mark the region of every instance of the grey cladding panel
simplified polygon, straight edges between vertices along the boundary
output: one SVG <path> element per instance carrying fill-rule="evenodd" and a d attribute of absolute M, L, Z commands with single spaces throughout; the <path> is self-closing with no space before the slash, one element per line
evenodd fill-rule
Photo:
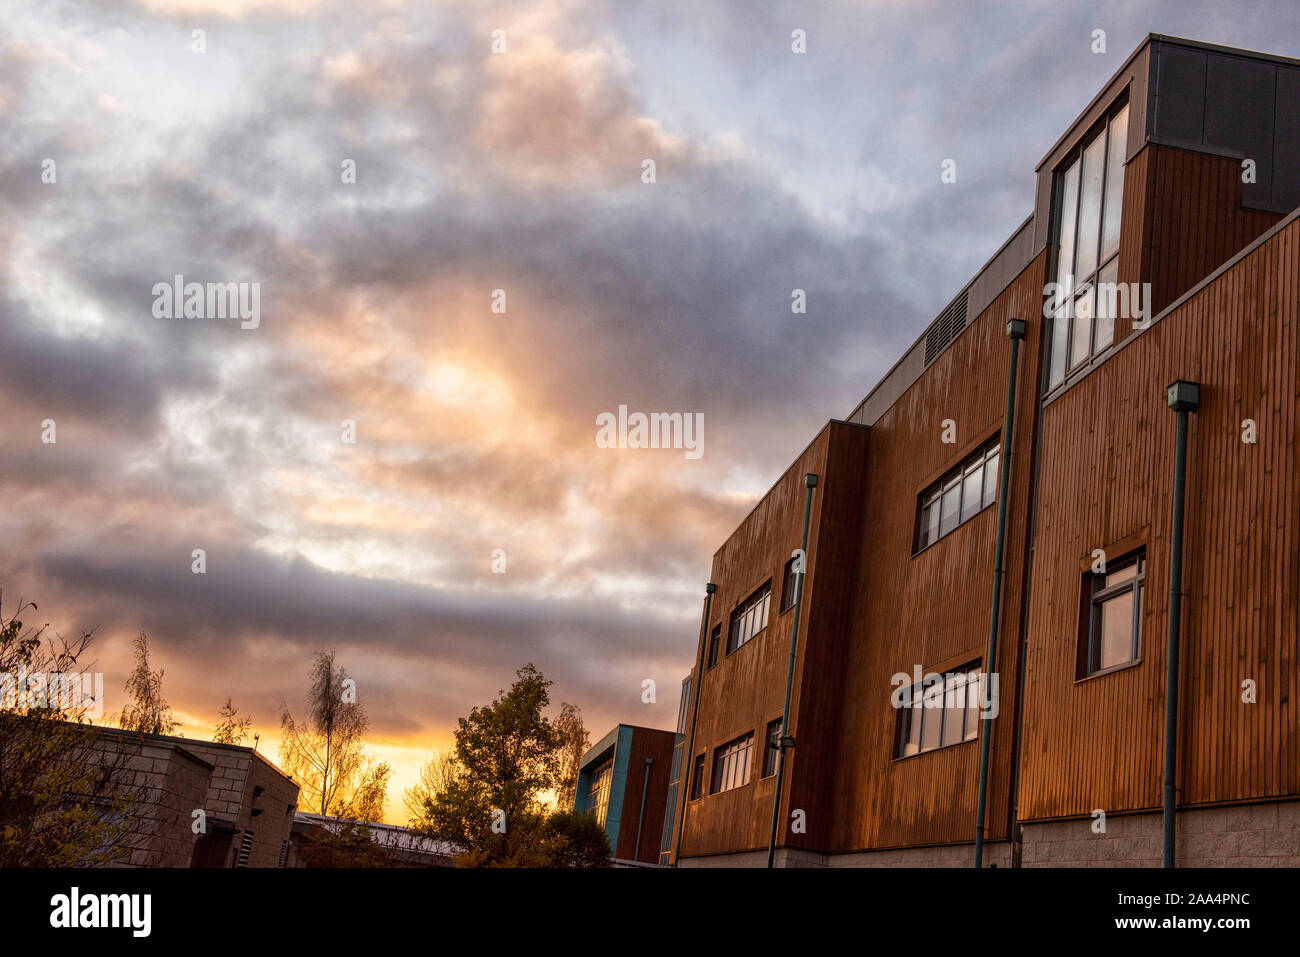
<path fill-rule="evenodd" d="M 1276 78 L 1276 110 L 1272 196 L 1273 210 L 1286 213 L 1300 205 L 1300 70 L 1278 66 Z"/>
<path fill-rule="evenodd" d="M 1256 163 L 1256 182 L 1243 184 L 1243 202 L 1250 207 L 1262 208 L 1270 206 L 1273 163 L 1273 134 L 1275 110 L 1275 80 L 1277 67 L 1273 64 L 1211 54 L 1207 57 L 1207 80 L 1205 92 L 1204 146 L 1213 152 L 1253 159 Z"/>
<path fill-rule="evenodd" d="M 1153 132 L 1157 138 L 1167 142 L 1178 142 L 1190 145 L 1201 145 L 1204 125 L 1206 58 L 1205 52 L 1162 45 L 1158 51 Z"/>

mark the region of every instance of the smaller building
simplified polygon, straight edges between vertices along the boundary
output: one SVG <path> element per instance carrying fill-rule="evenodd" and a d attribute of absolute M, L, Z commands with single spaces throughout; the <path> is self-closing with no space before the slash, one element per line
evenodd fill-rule
<path fill-rule="evenodd" d="M 114 866 L 154 867 L 283 867 L 289 850 L 290 827 L 299 789 L 296 783 L 252 748 L 96 726 L 84 726 L 92 762 L 114 777 L 118 796 L 126 803 L 121 815 L 126 829 L 115 846 Z"/>
<path fill-rule="evenodd" d="M 402 867 L 452 867 L 454 851 L 448 844 L 417 835 L 410 828 L 380 823 L 356 821 L 300 811 L 294 814 L 292 829 L 292 847 L 288 867 L 330 867 L 379 866 Z M 368 841 L 364 846 L 358 846 L 357 836 Z"/>
<path fill-rule="evenodd" d="M 671 765 L 676 735 L 671 731 L 619 724 L 581 758 L 575 798 L 575 811 L 592 811 L 604 827 L 613 853 L 615 866 L 651 866 L 659 863 L 660 841 L 664 826 Z"/>

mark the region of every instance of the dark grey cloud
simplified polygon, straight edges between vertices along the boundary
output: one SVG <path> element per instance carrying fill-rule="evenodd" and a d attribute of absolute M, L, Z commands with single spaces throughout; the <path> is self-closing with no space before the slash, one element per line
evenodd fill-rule
<path fill-rule="evenodd" d="M 178 701 L 200 714 L 233 693 L 266 718 L 301 691 L 310 650 L 335 646 L 371 697 L 376 728 L 393 737 L 436 733 L 501 687 L 524 660 L 535 660 L 599 727 L 623 719 L 670 725 L 678 680 L 689 666 L 710 553 L 827 418 L 847 413 L 1031 210 L 1034 164 L 1148 31 L 1300 55 L 1300 8 L 1277 1 L 1240 10 L 1213 3 L 752 3 L 578 2 L 364 5 L 326 1 L 305 13 L 271 2 L 234 14 L 120 0 L 20 5 L 0 29 L 0 423 L 11 438 L 0 464 L 0 489 L 15 506 L 0 516 L 0 585 L 41 601 L 66 631 L 101 624 L 106 661 L 118 668 L 131 632 L 150 629 Z M 707 455 L 697 464 L 670 453 L 597 454 L 593 418 L 617 407 L 704 412 Z M 261 282 L 261 329 L 152 317 L 152 286 L 180 272 L 189 280 Z M 510 553 L 511 573 L 492 575 L 486 557 L 497 546 Z M 659 705 L 640 705 L 641 678 L 659 681 Z M 510 54 L 492 57 L 489 31 L 506 28 Z M 208 574 L 189 574 L 191 548 L 208 549 Z M 59 444 L 41 445 L 39 421 L 59 420 Z M 341 420 L 357 420 L 361 442 L 340 445 Z M 208 53 L 188 52 L 191 28 L 207 29 Z M 506 317 L 487 311 L 496 287 L 510 294 Z M 793 28 L 807 30 L 808 55 L 788 51 Z M 58 184 L 40 182 L 43 159 L 58 159 Z M 807 290 L 808 314 L 790 313 L 792 289 Z M 1090 52 L 1092 29 L 1107 30 L 1107 54 Z M 642 159 L 656 159 L 658 182 L 641 184 Z M 956 160 L 958 182 L 940 183 L 940 163 Z M 340 182 L 342 160 L 357 161 L 357 183 Z"/>

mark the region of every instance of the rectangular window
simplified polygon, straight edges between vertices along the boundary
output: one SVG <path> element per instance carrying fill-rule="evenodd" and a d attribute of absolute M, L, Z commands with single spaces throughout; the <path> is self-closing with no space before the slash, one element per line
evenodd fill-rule
<path fill-rule="evenodd" d="M 795 560 L 793 556 L 785 565 L 783 580 L 782 598 L 780 611 L 783 613 L 793 607 L 795 603 L 800 574 L 794 570 Z"/>
<path fill-rule="evenodd" d="M 681 695 L 679 703 L 679 711 L 676 729 L 676 733 L 679 737 L 685 735 L 687 728 L 687 721 L 690 703 L 691 681 L 689 675 L 682 683 Z"/>
<path fill-rule="evenodd" d="M 995 439 L 970 456 L 960 465 L 924 491 L 919 498 L 917 526 L 914 551 L 919 552 L 972 518 L 995 502 L 1000 454 L 999 440 Z"/>
<path fill-rule="evenodd" d="M 702 753 L 696 756 L 692 766 L 690 786 L 690 800 L 699 799 L 702 795 L 704 769 L 705 755 Z"/>
<path fill-rule="evenodd" d="M 612 778 L 613 759 L 609 758 L 590 773 L 590 787 L 587 808 L 595 813 L 597 822 L 603 828 L 606 822 Z"/>
<path fill-rule="evenodd" d="M 765 628 L 768 618 L 771 593 L 771 583 L 769 580 L 732 613 L 726 651 L 730 655 Z"/>
<path fill-rule="evenodd" d="M 713 761 L 712 779 L 710 793 L 715 794 L 743 786 L 749 782 L 751 760 L 753 749 L 754 735 L 752 731 L 715 749 Z"/>
<path fill-rule="evenodd" d="M 1058 175 L 1056 201 L 1058 216 L 1056 283 L 1061 291 L 1052 306 L 1053 323 L 1048 383 L 1049 391 L 1062 384 L 1068 372 L 1081 368 L 1114 344 L 1115 319 L 1130 317 L 1113 315 L 1114 297 L 1108 293 L 1116 284 L 1123 195 L 1124 160 L 1126 151 L 1128 112 L 1127 103 L 1108 117 L 1099 129 L 1074 152 L 1066 169 Z"/>
<path fill-rule="evenodd" d="M 1109 564 L 1104 572 L 1090 572 L 1084 576 L 1084 599 L 1086 605 L 1081 616 L 1080 654 L 1077 676 L 1082 678 L 1139 661 L 1141 624 L 1145 573 L 1144 550 L 1122 560 Z"/>
<path fill-rule="evenodd" d="M 782 720 L 778 718 L 768 723 L 766 730 L 766 742 L 763 766 L 762 777 L 766 778 L 776 773 L 780 742 Z"/>
<path fill-rule="evenodd" d="M 896 733 L 895 757 L 900 758 L 978 739 L 981 708 L 981 694 L 979 662 L 974 662 L 931 680 L 900 691 L 902 706 L 898 710 Z"/>
<path fill-rule="evenodd" d="M 721 624 L 714 626 L 709 639 L 707 662 L 707 668 L 712 669 L 717 663 L 720 640 Z"/>

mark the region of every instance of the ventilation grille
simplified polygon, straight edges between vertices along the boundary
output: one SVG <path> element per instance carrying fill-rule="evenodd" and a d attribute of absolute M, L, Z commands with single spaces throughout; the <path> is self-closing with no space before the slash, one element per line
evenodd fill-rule
<path fill-rule="evenodd" d="M 250 830 L 244 830 L 234 867 L 238 868 L 247 868 L 249 865 L 249 860 L 253 838 L 253 832 Z"/>
<path fill-rule="evenodd" d="M 967 317 L 967 290 L 963 290 L 961 294 L 946 308 L 932 324 L 926 335 L 924 359 L 924 365 L 928 367 L 965 328 Z"/>
<path fill-rule="evenodd" d="M 290 842 L 287 838 L 282 843 L 282 845 L 277 865 L 278 868 L 283 868 L 286 866 Z"/>

